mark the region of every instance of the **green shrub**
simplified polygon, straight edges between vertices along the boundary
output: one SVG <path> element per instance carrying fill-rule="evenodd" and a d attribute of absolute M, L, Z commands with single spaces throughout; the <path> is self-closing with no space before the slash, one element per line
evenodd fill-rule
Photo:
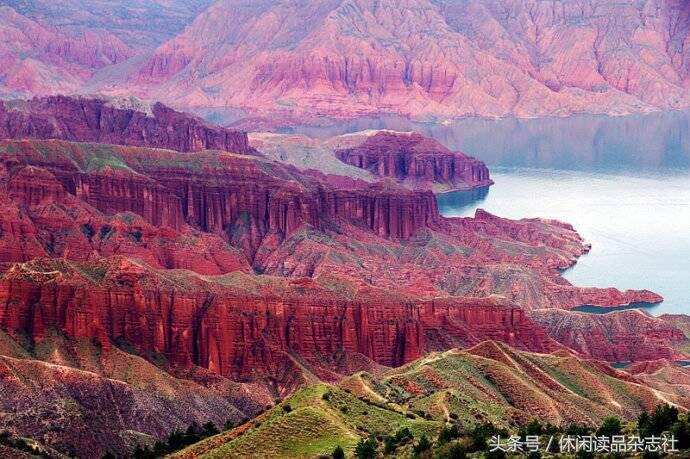
<path fill-rule="evenodd" d="M 489 451 L 484 453 L 484 458 L 487 459 L 505 459 L 506 455 L 504 451 L 500 450 L 496 450 L 494 451 Z"/>
<path fill-rule="evenodd" d="M 677 408 L 665 404 L 656 406 L 651 415 L 646 412 L 641 413 L 637 423 L 639 432 L 641 437 L 648 437 L 653 435 L 658 436 L 665 431 L 668 431 L 675 422 L 678 421 L 678 417 L 679 413 Z"/>
<path fill-rule="evenodd" d="M 613 416 L 604 418 L 602 424 L 596 432 L 598 436 L 602 436 L 611 437 L 615 435 L 620 435 L 622 431 L 622 427 L 620 419 Z"/>
<path fill-rule="evenodd" d="M 524 436 L 530 435 L 543 435 L 544 429 L 541 424 L 537 419 L 532 419 L 524 428 Z"/>
<path fill-rule="evenodd" d="M 86 223 L 81 225 L 81 230 L 85 237 L 86 237 L 90 242 L 95 234 L 95 230 L 91 224 L 90 223 Z"/>
<path fill-rule="evenodd" d="M 99 238 L 102 240 L 106 240 L 116 231 L 109 225 L 102 225 L 99 231 Z"/>
<path fill-rule="evenodd" d="M 438 442 L 442 444 L 447 443 L 459 437 L 460 435 L 460 430 L 458 426 L 454 424 L 450 426 L 447 425 L 443 427 L 439 434 Z"/>
<path fill-rule="evenodd" d="M 466 452 L 462 445 L 456 442 L 457 443 L 448 444 L 443 446 L 436 452 L 435 457 L 437 459 L 464 459 L 468 456 Z"/>
<path fill-rule="evenodd" d="M 137 243 L 141 242 L 143 237 L 143 233 L 139 230 L 135 230 L 133 231 L 129 231 L 127 234 L 130 239 Z"/>
<path fill-rule="evenodd" d="M 208 422 L 202 426 L 203 431 L 203 435 L 206 437 L 210 437 L 211 436 L 216 435 L 221 432 L 219 430 L 214 423 L 209 421 L 210 422 Z"/>
<path fill-rule="evenodd" d="M 355 448 L 355 457 L 359 459 L 372 459 L 376 457 L 378 444 L 375 438 L 370 438 L 366 440 L 360 439 Z"/>
<path fill-rule="evenodd" d="M 420 454 L 431 449 L 432 445 L 431 441 L 425 436 L 427 435 L 422 435 L 419 440 L 417 444 L 415 445 L 413 449 L 415 454 L 419 455 Z"/>

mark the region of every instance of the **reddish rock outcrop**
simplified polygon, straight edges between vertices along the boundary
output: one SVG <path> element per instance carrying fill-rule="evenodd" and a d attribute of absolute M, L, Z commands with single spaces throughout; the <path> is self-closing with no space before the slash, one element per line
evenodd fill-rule
<path fill-rule="evenodd" d="M 432 192 L 413 192 L 397 187 L 354 182 L 357 186 L 347 190 L 340 190 L 307 175 L 299 174 L 296 169 L 254 157 L 217 152 L 199 152 L 191 156 L 171 151 L 128 148 L 114 146 L 94 149 L 88 146 L 59 142 L 7 142 L 3 143 L 0 157 L 14 173 L 9 182 L 15 196 L 25 205 L 39 204 L 47 195 L 58 201 L 66 196 L 75 197 L 104 213 L 131 212 L 141 215 L 150 225 L 180 230 L 190 225 L 204 232 L 222 236 L 242 247 L 250 258 L 268 235 L 274 235 L 278 243 L 304 225 L 321 228 L 332 219 L 344 219 L 366 227 L 379 236 L 396 239 L 405 239 L 440 218 Z M 27 174 L 41 176 L 41 180 L 23 179 Z M 21 170 L 21 164 L 29 165 L 33 169 Z"/>
<path fill-rule="evenodd" d="M 48 329 L 57 328 L 74 337 L 98 339 L 106 348 L 113 341 L 124 340 L 145 352 L 162 353 L 174 364 L 184 367 L 198 365 L 224 376 L 244 379 L 265 378 L 290 355 L 298 355 L 319 374 L 324 359 L 337 353 L 361 354 L 382 365 L 397 366 L 422 356 L 429 351 L 474 344 L 485 339 L 501 340 L 517 347 L 537 351 L 552 351 L 558 346 L 527 318 L 521 309 L 489 300 L 466 300 L 458 298 L 422 301 L 372 290 L 360 291 L 353 299 L 309 281 L 292 282 L 279 278 L 252 279 L 250 275 L 230 275 L 204 280 L 189 273 L 170 276 L 122 258 L 116 258 L 91 264 L 76 264 L 44 259 L 12 267 L 0 281 L 0 327 L 13 333 L 23 333 L 37 342 L 43 341 Z"/>
<path fill-rule="evenodd" d="M 452 188 L 470 188 L 487 186 L 493 183 L 490 179 L 488 168 L 480 161 L 458 152 L 452 152 L 436 141 L 415 133 L 408 134 L 383 131 L 367 138 L 360 145 L 350 148 L 337 150 L 335 154 L 342 161 L 353 166 L 365 169 L 380 177 L 392 177 L 398 180 L 415 182 L 419 185 L 437 183 L 448 185 Z"/>
<path fill-rule="evenodd" d="M 439 216 L 433 192 L 409 190 L 389 181 L 374 184 L 296 168 L 262 157 L 218 151 L 183 152 L 127 146 L 67 142 L 60 140 L 4 140 L 0 144 L 0 329 L 34 349 L 45 350 L 55 334 L 99 346 L 99 365 L 78 370 L 95 358 L 65 358 L 62 344 L 38 359 L 69 368 L 60 371 L 73 379 L 41 385 L 33 392 L 21 384 L 0 382 L 0 390 L 11 390 L 8 403 L 13 431 L 50 438 L 49 444 L 63 444 L 17 415 L 25 405 L 43 413 L 55 408 L 56 399 L 38 395 L 45 389 L 59 399 L 88 391 L 106 411 L 112 406 L 100 399 L 112 384 L 93 374 L 119 379 L 101 368 L 118 345 L 158 363 L 161 357 L 168 372 L 193 381 L 216 387 L 217 377 L 260 383 L 265 395 L 282 396 L 316 379 L 335 380 L 354 371 L 401 365 L 437 350 L 469 346 L 490 338 L 523 349 L 547 353 L 567 344 L 584 354 L 611 359 L 640 359 L 677 356 L 671 348 L 682 336 L 674 327 L 653 323 L 644 329 L 642 344 L 629 344 L 646 321 L 630 321 L 613 328 L 619 331 L 610 341 L 603 323 L 594 328 L 588 321 L 572 336 L 538 314 L 530 318 L 527 311 L 543 308 L 572 308 L 595 296 L 604 306 L 621 301 L 616 290 L 580 289 L 560 278 L 559 269 L 572 265 L 589 248 L 569 224 L 536 219 L 511 221 L 478 210 L 476 218 L 448 219 Z M 121 423 L 105 425 L 100 431 L 141 429 L 159 438 L 166 433 L 154 421 L 141 423 L 127 414 Z M 202 406 L 182 407 L 195 415 L 177 416 L 178 424 L 204 415 L 217 419 L 218 410 L 205 408 L 217 395 L 192 389 Z M 10 364 L 3 371 L 25 382 L 24 371 L 53 377 L 53 368 L 41 362 Z M 98 440 L 85 435 L 74 438 L 87 452 L 119 441 L 104 433 Z M 173 408 L 153 397 L 154 413 Z M 91 414 L 94 405 L 75 396 L 76 403 Z M 0 355 L 13 350 L 0 333 Z M 82 421 L 69 418 L 70 425 L 86 427 Z M 129 388 L 117 400 L 128 401 Z M 639 296 L 645 292 L 630 292 L 622 296 Z M 171 393 L 166 384 L 159 391 Z"/>
<path fill-rule="evenodd" d="M 152 115 L 129 108 L 118 108 L 101 99 L 72 98 L 63 96 L 50 96 L 11 104 L 0 102 L 0 138 L 19 139 L 27 138 L 44 139 L 58 139 L 75 141 L 164 148 L 182 151 L 197 151 L 207 149 L 217 149 L 243 154 L 256 154 L 249 146 L 246 133 L 226 129 L 211 125 L 193 116 L 175 111 L 158 102 L 151 107 Z"/>
<path fill-rule="evenodd" d="M 222 248 L 221 239 L 244 252 L 246 259 L 262 272 L 293 276 L 315 276 L 332 272 L 381 288 L 399 288 L 402 281 L 410 285 L 404 289 L 430 297 L 449 295 L 482 298 L 496 293 L 528 310 L 549 307 L 570 308 L 584 304 L 615 305 L 627 302 L 659 298 L 648 292 L 619 292 L 614 289 L 580 289 L 560 278 L 558 270 L 572 265 L 588 248 L 570 225 L 536 219 L 511 222 L 478 210 L 475 219 L 443 219 L 438 212 L 432 192 L 412 191 L 388 183 L 372 184 L 351 179 L 346 191 L 328 176 L 308 173 L 263 158 L 212 151 L 185 153 L 129 147 L 77 144 L 59 141 L 0 141 L 0 162 L 4 163 L 1 185 L 7 188 L 7 210 L 1 225 L 10 237 L 0 239 L 9 249 L 4 261 L 24 261 L 32 257 L 48 255 L 80 259 L 115 254 L 136 255 L 156 267 L 187 267 L 206 274 L 217 274 L 243 265 L 231 251 Z M 113 214 L 130 212 L 142 217 L 143 221 L 128 216 L 113 219 Z M 181 245 L 187 234 L 196 243 Z M 117 238 L 110 239 L 111 228 L 116 230 Z M 37 235 L 27 239 L 19 232 Z"/>
<path fill-rule="evenodd" d="M 652 374 L 664 369 L 673 363 L 666 359 L 658 359 L 654 360 L 641 361 L 633 363 L 626 367 L 624 370 L 633 375 L 644 374 Z"/>
<path fill-rule="evenodd" d="M 684 401 L 690 401 L 690 368 L 678 364 L 664 359 L 634 363 L 627 367 L 625 370 L 634 375 L 636 379 L 642 383 L 659 391 L 669 394 L 673 394 L 679 397 Z"/>
<path fill-rule="evenodd" d="M 627 310 L 602 314 L 580 313 L 554 309 L 532 311 L 529 315 L 534 321 L 544 327 L 550 336 L 562 344 L 583 354 L 611 362 L 642 361 L 660 359 L 676 360 L 685 358 L 685 355 L 676 348 L 688 340 L 681 330 L 640 310 Z"/>

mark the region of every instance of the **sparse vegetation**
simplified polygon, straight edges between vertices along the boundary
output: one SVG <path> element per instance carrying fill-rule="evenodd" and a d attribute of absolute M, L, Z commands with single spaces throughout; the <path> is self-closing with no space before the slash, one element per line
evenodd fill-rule
<path fill-rule="evenodd" d="M 92 225 L 90 223 L 86 223 L 81 225 L 81 230 L 85 237 L 90 241 L 91 241 L 96 232 Z"/>
<path fill-rule="evenodd" d="M 450 351 L 431 355 L 382 376 L 359 372 L 336 385 L 321 384 L 299 391 L 266 413 L 260 425 L 243 431 L 235 438 L 209 452 L 209 457 L 226 457 L 230 455 L 256 454 L 292 456 L 330 456 L 339 445 L 347 457 L 369 457 L 374 445 L 378 457 L 430 457 L 447 458 L 486 455 L 493 436 L 499 436 L 505 440 L 514 435 L 523 438 L 530 436 L 539 436 L 544 447 L 552 434 L 557 439 L 562 435 L 608 435 L 630 434 L 636 423 L 625 424 L 607 407 L 589 405 L 587 414 L 599 416 L 599 425 L 574 423 L 555 426 L 536 418 L 517 426 L 514 420 L 520 413 L 511 407 L 510 390 L 524 391 L 543 397 L 534 385 L 529 385 L 524 375 L 502 365 L 499 361 L 465 352 Z M 596 374 L 597 369 L 554 355 L 543 356 L 512 351 L 499 345 L 490 345 L 473 351 L 481 356 L 508 352 L 512 361 L 543 369 L 549 366 L 559 368 L 558 374 L 579 387 L 587 387 L 581 377 Z M 690 442 L 690 427 L 685 416 L 670 407 L 661 407 L 640 417 L 640 432 L 674 432 L 683 447 Z M 601 375 L 599 380 L 623 396 L 615 400 L 629 404 L 626 408 L 639 410 L 635 392 Z M 568 415 L 579 414 L 583 407 L 568 404 Z M 482 397 L 488 393 L 499 394 L 507 399 Z M 550 448 L 550 453 L 557 453 L 557 440 Z M 488 457 L 502 457 L 500 452 L 493 452 Z M 505 378 L 512 386 L 507 386 L 500 378 Z M 588 403 L 578 396 L 578 404 Z"/>
<path fill-rule="evenodd" d="M 445 425 L 439 434 L 438 441 L 440 444 L 444 444 L 456 439 L 460 437 L 461 432 L 457 424 L 450 425 Z"/>
<path fill-rule="evenodd" d="M 431 449 L 433 445 L 426 435 L 422 435 L 417 444 L 416 443 L 413 450 L 415 454 L 416 455 L 421 455 Z"/>
<path fill-rule="evenodd" d="M 132 230 L 127 233 L 127 236 L 133 241 L 137 243 L 141 243 L 142 242 L 143 234 L 140 230 Z"/>
<path fill-rule="evenodd" d="M 187 428 L 185 432 L 173 431 L 168 437 L 166 442 L 157 441 L 152 449 L 138 445 L 132 456 L 136 459 L 150 459 L 159 458 L 175 452 L 211 436 L 218 434 L 219 431 L 213 422 L 210 421 L 201 426 L 194 422 Z"/>
<path fill-rule="evenodd" d="M 384 454 L 390 454 L 395 452 L 398 446 L 402 445 L 411 441 L 414 437 L 412 433 L 409 428 L 405 427 L 400 429 L 392 436 L 386 436 L 384 439 Z"/>
<path fill-rule="evenodd" d="M 2 431 L 0 434 L 0 444 L 16 450 L 18 450 L 35 456 L 49 458 L 52 457 L 48 454 L 39 446 L 34 442 L 24 438 L 14 437 L 9 431 Z"/>
<path fill-rule="evenodd" d="M 622 431 L 621 421 L 616 417 L 612 416 L 605 418 L 601 426 L 597 429 L 596 434 L 600 436 L 612 437 L 614 435 L 620 435 Z"/>

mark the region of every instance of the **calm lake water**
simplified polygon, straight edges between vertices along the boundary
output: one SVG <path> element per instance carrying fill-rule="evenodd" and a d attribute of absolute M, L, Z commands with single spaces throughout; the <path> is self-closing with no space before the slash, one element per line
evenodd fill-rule
<path fill-rule="evenodd" d="M 565 273 L 565 277 L 575 285 L 604 287 L 613 286 L 621 289 L 646 288 L 661 294 L 666 299 L 663 303 L 648 309 L 652 314 L 675 313 L 690 313 L 690 173 L 683 171 L 646 175 L 616 174 L 545 169 L 503 168 L 492 171 L 496 184 L 487 192 L 448 193 L 438 197 L 440 211 L 446 216 L 472 216 L 478 207 L 498 215 L 511 218 L 536 217 L 553 218 L 571 223 L 592 246 L 591 252 L 580 259 L 576 265 Z"/>
<path fill-rule="evenodd" d="M 690 313 L 690 112 L 667 112 L 623 117 L 587 116 L 533 120 L 497 120 L 468 119 L 452 123 L 423 124 L 392 118 L 361 120 L 325 128 L 298 128 L 293 131 L 321 137 L 367 129 L 415 130 L 434 137 L 452 149 L 460 150 L 484 160 L 490 167 L 496 184 L 488 190 L 440 195 L 438 199 L 442 213 L 449 216 L 471 216 L 477 207 L 508 218 L 541 217 L 557 219 L 571 223 L 592 246 L 591 253 L 581 258 L 577 265 L 564 274 L 575 285 L 587 286 L 650 289 L 664 296 L 665 302 L 648 310 L 652 313 Z"/>

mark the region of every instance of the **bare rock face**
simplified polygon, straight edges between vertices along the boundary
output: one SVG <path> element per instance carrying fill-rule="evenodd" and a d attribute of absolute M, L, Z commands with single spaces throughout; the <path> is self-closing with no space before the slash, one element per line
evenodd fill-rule
<path fill-rule="evenodd" d="M 683 354 L 676 348 L 688 340 L 681 330 L 661 319 L 653 317 L 639 310 L 628 310 L 603 314 L 593 314 L 554 310 L 531 311 L 530 317 L 546 329 L 550 336 L 565 346 L 595 358 L 612 362 L 643 361 L 661 359 L 673 360 L 685 358 Z"/>
<path fill-rule="evenodd" d="M 367 170 L 379 177 L 391 177 L 403 182 L 409 181 L 418 186 L 443 184 L 452 189 L 463 189 L 487 186 L 493 183 L 490 179 L 488 168 L 480 161 L 458 152 L 452 152 L 436 141 L 417 134 L 394 133 L 382 131 L 366 139 L 359 145 L 351 148 L 336 150 L 335 154 L 342 161 L 353 166 Z"/>
<path fill-rule="evenodd" d="M 107 31 L 84 27 L 78 31 L 52 27 L 43 22 L 35 20 L 20 14 L 5 3 L 0 9 L 0 95 L 43 95 L 61 93 L 69 93 L 79 90 L 85 82 L 99 69 L 122 62 L 135 55 L 136 50 L 126 44 L 115 35 Z"/>
<path fill-rule="evenodd" d="M 341 0 L 267 4 L 238 0 L 227 0 L 214 3 L 180 34 L 162 45 L 129 78 L 128 89 L 188 106 L 240 107 L 256 115 L 283 116 L 318 122 L 325 114 L 337 119 L 392 114 L 433 121 L 465 116 L 560 116 L 581 112 L 619 114 L 688 106 L 690 22 L 690 6 L 683 0 L 621 1 L 595 0 L 590 2 L 509 0 L 469 2 L 418 0 Z M 229 29 L 218 24 L 238 24 Z"/>
<path fill-rule="evenodd" d="M 112 146 L 93 147 L 57 142 L 10 142 L 5 144 L 7 164 L 14 174 L 9 181 L 10 192 L 26 206 L 76 199 L 105 214 L 131 212 L 141 216 L 150 225 L 181 231 L 190 225 L 205 234 L 216 234 L 243 248 L 250 259 L 267 236 L 274 235 L 280 242 L 304 225 L 321 228 L 330 220 L 340 218 L 365 226 L 381 237 L 404 240 L 440 218 L 432 192 L 413 192 L 397 187 L 359 182 L 350 190 L 341 190 L 307 175 L 302 175 L 295 169 L 254 157 L 218 152 L 199 152 L 191 156 L 164 150 L 151 150 Z M 28 169 L 17 166 L 17 162 L 31 165 Z"/>
<path fill-rule="evenodd" d="M 133 94 L 179 107 L 209 107 L 241 109 L 250 117 L 272 121 L 278 117 L 300 123 L 322 122 L 325 115 L 333 119 L 398 115 L 434 122 L 466 116 L 506 117 L 562 116 L 575 113 L 622 114 L 689 107 L 690 8 L 685 0 L 594 0 L 586 3 L 569 1 L 493 0 L 470 2 L 423 0 L 310 0 L 300 3 L 268 3 L 243 0 L 216 1 L 190 21 L 207 3 L 183 4 L 181 14 L 165 20 L 154 10 L 176 6 L 168 1 L 149 12 L 150 4 L 104 6 L 127 12 L 114 25 L 87 6 L 57 10 L 45 5 L 33 10 L 52 11 L 58 20 L 27 10 L 22 2 L 17 6 L 26 16 L 8 7 L 0 8 L 2 45 L 0 49 L 0 94 L 48 95 L 95 91 L 114 95 Z M 168 39 L 152 51 L 152 35 Z M 103 26 L 96 33 L 82 25 L 91 21 Z M 144 32 L 139 24 L 148 19 L 154 25 Z M 134 56 L 133 64 L 113 67 Z M 50 22 L 71 27 L 49 27 Z"/>
<path fill-rule="evenodd" d="M 298 355 L 311 365 L 316 374 L 329 375 L 329 369 L 321 360 L 339 353 L 364 356 L 381 365 L 398 366 L 422 356 L 430 351 L 475 344 L 486 339 L 501 340 L 519 348 L 543 352 L 555 350 L 558 346 L 527 318 L 521 309 L 489 300 L 450 299 L 433 301 L 419 301 L 373 291 L 362 291 L 353 299 L 324 288 L 311 281 L 301 282 L 269 277 L 257 284 L 250 276 L 237 274 L 204 281 L 190 274 L 179 274 L 175 279 L 120 257 L 92 264 L 74 264 L 43 259 L 11 268 L 0 281 L 0 327 L 13 333 L 26 333 L 34 342 L 42 342 L 50 329 L 63 330 L 68 336 L 97 339 L 104 347 L 121 339 L 146 353 L 162 353 L 172 364 L 184 367 L 196 365 L 226 377 L 245 380 L 266 377 L 290 355 Z"/>
<path fill-rule="evenodd" d="M 249 146 L 246 134 L 212 126 L 195 117 L 175 111 L 159 103 L 153 105 L 151 115 L 132 109 L 121 109 L 113 106 L 103 100 L 52 96 L 11 104 L 0 102 L 0 137 L 14 139 L 30 138 L 39 139 L 58 139 L 74 141 L 165 148 L 181 151 L 197 151 L 207 149 L 217 149 L 242 154 L 256 154 Z"/>
<path fill-rule="evenodd" d="M 146 0 L 117 0 L 105 3 L 99 3 L 71 0 L 58 4 L 50 0 L 17 1 L 9 0 L 0 5 L 0 96 L 20 97 L 93 92 L 90 80 L 102 70 L 109 76 L 105 81 L 110 81 L 123 71 L 115 67 L 111 73 L 109 67 L 124 63 L 127 59 L 148 53 L 162 42 L 177 35 L 196 15 L 210 4 L 211 0 L 188 1 L 180 0 L 153 2 Z"/>
<path fill-rule="evenodd" d="M 386 183 L 372 184 L 351 179 L 346 190 L 333 177 L 307 173 L 263 158 L 211 151 L 188 154 L 173 151 L 49 141 L 0 141 L 0 159 L 4 165 L 5 211 L 0 220 L 5 235 L 0 241 L 8 247 L 4 261 L 25 261 L 35 256 L 58 256 L 82 261 L 110 255 L 134 255 L 159 268 L 189 268 L 205 274 L 219 274 L 250 265 L 262 272 L 296 277 L 335 273 L 379 287 L 395 288 L 404 280 L 416 279 L 406 289 L 432 297 L 449 295 L 481 298 L 498 294 L 528 310 L 549 307 L 571 308 L 585 304 L 607 306 L 639 301 L 659 302 L 661 298 L 650 292 L 576 288 L 563 280 L 556 271 L 570 266 L 589 248 L 569 225 L 535 219 L 515 222 L 478 211 L 474 219 L 445 219 L 439 215 L 434 196 L 430 191 L 412 191 Z"/>
<path fill-rule="evenodd" d="M 49 0 L 33 0 L 29 2 L 11 0 L 4 3 L 10 5 L 18 14 L 44 25 L 74 34 L 95 29 L 105 31 L 117 36 L 130 46 L 140 49 L 156 45 L 180 32 L 195 16 L 210 4 L 211 0 L 188 1 L 184 0 L 172 0 L 164 2 L 150 2 L 146 0 L 116 0 L 102 4 L 96 4 L 75 0 L 69 0 L 58 5 Z"/>

